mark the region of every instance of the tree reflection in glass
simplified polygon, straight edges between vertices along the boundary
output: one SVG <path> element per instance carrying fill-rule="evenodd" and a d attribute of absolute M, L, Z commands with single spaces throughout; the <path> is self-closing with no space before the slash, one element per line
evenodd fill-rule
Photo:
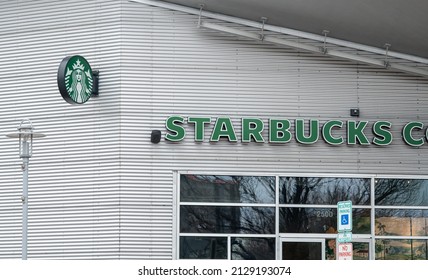
<path fill-rule="evenodd" d="M 274 207 L 247 207 L 225 206 L 204 206 L 182 205 L 180 208 L 180 232 L 189 233 L 237 233 L 260 234 L 275 234 L 275 211 Z"/>
<path fill-rule="evenodd" d="M 185 236 L 181 236 L 180 239 L 180 259 L 227 259 L 227 237 L 201 237 Z"/>
<path fill-rule="evenodd" d="M 275 260 L 275 238 L 264 238 L 242 237 L 232 238 L 232 259 L 237 260 Z"/>
<path fill-rule="evenodd" d="M 428 206 L 428 180 L 414 179 L 375 179 L 375 205 L 416 206 Z"/>
<path fill-rule="evenodd" d="M 210 202 L 233 203 L 275 203 L 275 177 L 271 176 L 228 176 L 206 175 L 195 175 L 183 174 L 180 178 L 180 202 Z"/>
<path fill-rule="evenodd" d="M 346 178 L 302 177 L 280 177 L 280 204 L 314 204 L 335 205 L 337 202 L 350 200 L 355 205 L 370 205 L 370 179 L 364 178 Z"/>

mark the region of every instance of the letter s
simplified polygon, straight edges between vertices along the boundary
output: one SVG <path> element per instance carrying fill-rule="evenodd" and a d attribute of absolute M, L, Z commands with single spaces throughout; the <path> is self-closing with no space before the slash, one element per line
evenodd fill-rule
<path fill-rule="evenodd" d="M 180 124 L 184 124 L 184 118 L 180 116 L 170 116 L 166 121 L 166 127 L 169 132 L 166 134 L 165 139 L 171 141 L 176 142 L 181 141 L 184 139 L 185 135 L 185 130 Z M 173 133 L 168 133 L 171 132 Z"/>

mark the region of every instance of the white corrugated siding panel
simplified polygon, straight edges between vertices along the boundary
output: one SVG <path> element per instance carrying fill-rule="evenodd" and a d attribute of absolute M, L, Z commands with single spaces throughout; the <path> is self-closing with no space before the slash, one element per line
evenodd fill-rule
<path fill-rule="evenodd" d="M 47 134 L 47 138 L 35 141 L 33 157 L 30 161 L 29 196 L 29 229 L 28 258 L 70 258 L 119 258 L 119 222 L 120 218 L 119 199 L 119 152 L 120 32 L 120 1 L 2 1 L 0 10 L 0 124 L 0 258 L 21 258 L 21 209 L 22 175 L 16 142 L 3 136 L 7 133 L 15 131 L 22 118 L 30 118 L 37 130 Z M 64 56 L 78 54 L 86 56 L 93 68 L 101 71 L 100 98 L 92 98 L 85 106 L 71 106 L 62 99 L 56 85 L 57 68 Z"/>

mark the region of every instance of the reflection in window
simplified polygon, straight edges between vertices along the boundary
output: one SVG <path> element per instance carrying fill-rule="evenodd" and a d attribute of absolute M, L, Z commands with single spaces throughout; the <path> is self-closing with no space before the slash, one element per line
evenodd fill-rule
<path fill-rule="evenodd" d="M 325 251 L 326 249 L 325 256 L 326 260 L 336 260 L 336 239 L 326 239 L 325 242 Z"/>
<path fill-rule="evenodd" d="M 238 238 L 232 238 L 232 260 L 275 260 L 275 238 L 246 238 L 240 237 Z"/>
<path fill-rule="evenodd" d="M 280 177 L 280 204 L 321 204 L 334 205 L 338 202 L 348 200 L 352 201 L 353 205 L 370 205 L 370 179 L 360 178 L 322 178 L 300 177 Z"/>
<path fill-rule="evenodd" d="M 413 206 L 428 206 L 428 180 L 412 179 L 376 179 L 375 184 L 375 205 Z"/>
<path fill-rule="evenodd" d="M 275 203 L 275 177 L 247 176 L 221 176 L 199 175 L 186 175 L 188 174 L 180 176 L 180 200 L 183 202 L 214 202 L 237 203 Z"/>
<path fill-rule="evenodd" d="M 280 208 L 280 232 L 289 233 L 337 233 L 336 228 L 337 220 L 336 209 L 332 208 Z"/>
<path fill-rule="evenodd" d="M 427 240 L 420 240 L 402 239 L 398 240 L 390 239 L 376 239 L 375 249 L 376 259 L 387 260 L 427 260 Z"/>
<path fill-rule="evenodd" d="M 285 207 L 280 207 L 280 232 L 287 233 L 337 233 L 337 212 L 336 208 L 307 208 Z M 353 209 L 353 228 L 352 232 L 355 234 L 370 234 L 370 209 Z"/>
<path fill-rule="evenodd" d="M 428 210 L 411 210 L 389 209 L 376 209 L 375 215 L 376 235 L 386 236 L 390 235 L 403 236 L 428 236 Z"/>
<path fill-rule="evenodd" d="M 322 260 L 322 246 L 321 242 L 315 241 L 302 241 L 303 242 L 295 241 L 286 241 L 282 242 L 282 259 L 285 260 Z"/>
<path fill-rule="evenodd" d="M 203 237 L 181 236 L 180 239 L 180 259 L 227 259 L 227 237 Z"/>
<path fill-rule="evenodd" d="M 238 233 L 261 234 L 275 234 L 275 211 L 273 207 L 259 207 L 205 206 L 196 206 L 182 205 L 180 208 L 180 231 L 190 233 Z"/>
<path fill-rule="evenodd" d="M 369 260 L 369 243 L 367 242 L 352 242 L 353 246 L 353 260 Z"/>

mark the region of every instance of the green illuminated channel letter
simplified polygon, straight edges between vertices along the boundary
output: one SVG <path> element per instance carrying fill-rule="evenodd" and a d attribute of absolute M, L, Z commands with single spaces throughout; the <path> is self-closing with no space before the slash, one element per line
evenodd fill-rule
<path fill-rule="evenodd" d="M 402 133 L 404 141 L 409 145 L 415 147 L 420 146 L 424 144 L 424 141 L 422 137 L 418 139 L 413 138 L 412 133 L 413 130 L 416 129 L 421 130 L 423 127 L 423 123 L 419 122 L 408 122 L 404 127 Z"/>
<path fill-rule="evenodd" d="M 234 142 L 238 141 L 236 135 L 231 119 L 227 117 L 219 117 L 216 122 L 211 136 L 211 141 L 215 142 L 219 141 L 220 137 L 227 137 L 229 141 Z"/>
<path fill-rule="evenodd" d="M 351 145 L 357 144 L 357 140 L 361 145 L 369 145 L 370 143 L 365 135 L 363 131 L 367 125 L 369 121 L 361 121 L 357 123 L 358 122 L 350 120 L 348 121 L 347 130 L 347 138 L 348 144 L 353 144 Z"/>
<path fill-rule="evenodd" d="M 184 139 L 185 135 L 185 129 L 180 125 L 184 123 L 184 118 L 180 116 L 170 116 L 166 121 L 166 127 L 168 131 L 173 132 L 171 133 L 167 132 L 165 138 L 167 140 L 175 142 L 181 141 Z"/>
<path fill-rule="evenodd" d="M 204 139 L 204 129 L 205 124 L 212 122 L 210 117 L 189 117 L 188 119 L 188 123 L 194 123 L 195 127 L 195 141 L 200 142 L 202 142 Z"/>
<path fill-rule="evenodd" d="M 290 141 L 292 137 L 292 135 L 289 130 L 291 126 L 291 124 L 289 120 L 284 120 L 270 119 L 269 122 L 269 142 L 274 143 L 286 143 Z"/>
<path fill-rule="evenodd" d="M 253 138 L 256 142 L 260 143 L 261 141 L 263 144 L 264 140 L 262 133 L 264 128 L 264 124 L 262 120 L 255 118 L 242 118 L 242 142 L 251 142 L 251 138 Z"/>
<path fill-rule="evenodd" d="M 295 130 L 296 138 L 297 142 L 304 144 L 312 144 L 318 141 L 319 137 L 319 128 L 318 130 L 319 124 L 319 120 L 314 119 L 310 120 L 309 135 L 310 136 L 305 136 L 305 131 L 304 120 L 302 119 L 296 119 L 295 122 Z"/>
<path fill-rule="evenodd" d="M 373 132 L 375 136 L 372 142 L 376 145 L 383 146 L 391 144 L 393 139 L 392 133 L 388 130 L 386 129 L 390 129 L 392 126 L 391 122 L 387 121 L 378 121 L 374 123 L 373 128 Z"/>
<path fill-rule="evenodd" d="M 342 128 L 343 126 L 343 121 L 337 120 L 329 120 L 331 121 L 327 121 L 323 126 L 322 130 L 322 134 L 324 139 L 328 144 L 335 145 L 339 145 L 344 143 L 343 137 L 342 136 L 338 137 L 333 137 L 332 133 L 332 129 L 335 127 Z"/>

